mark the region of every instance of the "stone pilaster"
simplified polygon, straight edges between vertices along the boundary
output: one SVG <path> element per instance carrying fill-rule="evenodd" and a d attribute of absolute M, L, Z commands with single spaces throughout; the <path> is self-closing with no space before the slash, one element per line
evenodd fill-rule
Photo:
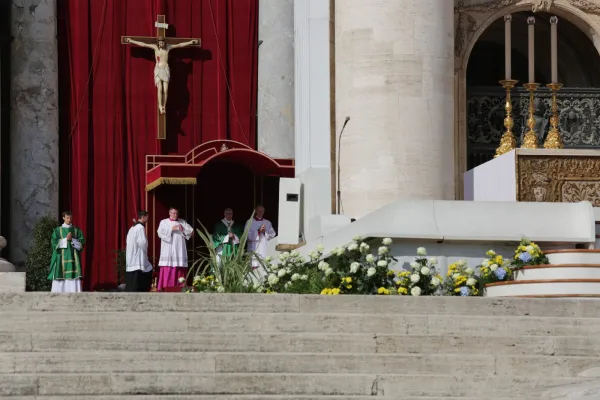
<path fill-rule="evenodd" d="M 296 176 L 302 183 L 303 202 L 302 219 L 302 231 L 307 240 L 313 239 L 318 230 L 311 228 L 318 217 L 331 214 L 331 154 L 330 131 L 331 127 L 330 104 L 330 6 L 327 0 L 294 0 L 295 58 L 295 156 Z"/>
<path fill-rule="evenodd" d="M 259 48 L 258 59 L 258 149 L 272 157 L 281 158 L 294 158 L 294 4 L 293 0 L 259 0 L 259 39 L 262 43 Z"/>
<path fill-rule="evenodd" d="M 45 215 L 57 216 L 58 210 L 58 80 L 56 0 L 13 0 L 11 12 L 12 16 L 11 28 L 13 37 L 11 59 L 12 78 L 11 83 L 11 167 L 10 199 L 11 219 L 9 237 L 11 245 L 11 260 L 16 264 L 23 263 L 31 236 L 32 228 L 39 218 Z"/>
<path fill-rule="evenodd" d="M 335 9 L 336 55 L 336 119 L 338 128 L 342 126 L 347 115 L 351 117 L 341 142 L 341 189 L 344 214 L 360 217 L 398 199 L 454 199 L 454 146 L 453 142 L 454 112 L 453 82 L 454 70 L 454 25 L 453 2 L 441 0 L 384 0 L 372 1 L 336 0 Z"/>

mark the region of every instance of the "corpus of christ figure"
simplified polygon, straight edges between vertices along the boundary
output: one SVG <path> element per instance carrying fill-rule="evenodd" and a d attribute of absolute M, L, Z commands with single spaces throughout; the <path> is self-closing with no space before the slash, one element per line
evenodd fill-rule
<path fill-rule="evenodd" d="M 134 40 L 130 38 L 126 37 L 124 42 L 152 49 L 155 55 L 156 63 L 154 70 L 154 82 L 157 88 L 158 104 L 158 109 L 161 114 L 165 114 L 166 108 L 168 89 L 170 77 L 170 71 L 168 61 L 169 52 L 171 49 L 187 47 L 188 46 L 196 45 L 200 42 L 196 39 L 185 42 L 174 44 L 167 44 L 164 37 L 158 36 L 156 44 L 150 44 Z"/>

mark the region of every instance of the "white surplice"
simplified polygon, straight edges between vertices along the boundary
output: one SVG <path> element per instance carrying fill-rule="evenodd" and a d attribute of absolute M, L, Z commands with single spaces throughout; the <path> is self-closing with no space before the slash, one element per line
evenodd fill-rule
<path fill-rule="evenodd" d="M 152 270 L 152 266 L 148 259 L 147 253 L 148 247 L 148 242 L 144 225 L 140 223 L 136 223 L 128 232 L 126 240 L 126 272 L 132 272 L 140 269 L 143 272 L 149 272 Z"/>
<path fill-rule="evenodd" d="M 267 245 L 268 241 L 275 237 L 276 233 L 272 226 L 272 223 L 268 220 L 263 218 L 261 219 L 254 218 L 248 221 L 247 226 L 249 225 L 247 244 L 247 248 L 248 252 L 254 252 L 262 258 L 264 259 L 267 255 Z M 252 264 L 256 268 L 260 266 L 260 263 L 258 259 L 254 258 Z M 264 225 L 265 227 L 265 233 L 259 233 L 260 228 Z"/>
<path fill-rule="evenodd" d="M 186 241 L 190 239 L 194 229 L 186 222 L 182 219 L 175 220 L 165 219 L 160 222 L 159 227 L 157 231 L 158 235 L 161 240 L 161 251 L 158 266 L 181 267 L 188 268 L 188 259 Z M 172 230 L 175 225 L 181 225 L 184 230 Z"/>

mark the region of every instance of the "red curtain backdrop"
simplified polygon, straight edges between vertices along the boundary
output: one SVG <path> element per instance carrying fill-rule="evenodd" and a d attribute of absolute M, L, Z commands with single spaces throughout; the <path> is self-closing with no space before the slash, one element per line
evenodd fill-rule
<path fill-rule="evenodd" d="M 115 250 L 124 248 L 126 233 L 138 209 L 145 207 L 145 155 L 150 154 L 184 154 L 203 142 L 216 139 L 230 139 L 256 147 L 256 122 L 258 27 L 258 0 L 60 0 L 59 5 L 59 46 L 61 178 L 61 208 L 73 210 L 75 223 L 82 228 L 87 240 L 84 269 L 84 288 L 91 290 L 116 283 Z M 157 141 L 156 90 L 153 81 L 154 58 L 151 50 L 120 44 L 120 36 L 156 36 L 155 21 L 158 13 L 165 13 L 168 26 L 167 37 L 201 38 L 201 48 L 174 49 L 170 54 L 171 78 L 167 108 L 167 140 Z"/>

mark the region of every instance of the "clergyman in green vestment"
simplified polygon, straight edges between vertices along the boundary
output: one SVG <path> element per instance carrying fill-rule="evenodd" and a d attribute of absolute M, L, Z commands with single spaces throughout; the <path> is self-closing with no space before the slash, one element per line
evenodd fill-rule
<path fill-rule="evenodd" d="M 220 261 L 220 256 L 230 256 L 236 253 L 240 243 L 240 239 L 243 233 L 243 230 L 241 226 L 233 221 L 233 211 L 230 207 L 224 210 L 224 218 L 215 224 L 212 234 L 213 245 Z"/>
<path fill-rule="evenodd" d="M 85 241 L 82 231 L 78 228 L 72 225 L 72 213 L 69 211 L 64 211 L 62 217 L 64 222 L 61 226 L 54 229 L 51 240 L 53 251 L 50 268 L 50 273 L 48 279 L 52 281 L 52 292 L 81 292 L 81 280 L 82 276 L 81 259 L 80 254 L 84 247 Z"/>

